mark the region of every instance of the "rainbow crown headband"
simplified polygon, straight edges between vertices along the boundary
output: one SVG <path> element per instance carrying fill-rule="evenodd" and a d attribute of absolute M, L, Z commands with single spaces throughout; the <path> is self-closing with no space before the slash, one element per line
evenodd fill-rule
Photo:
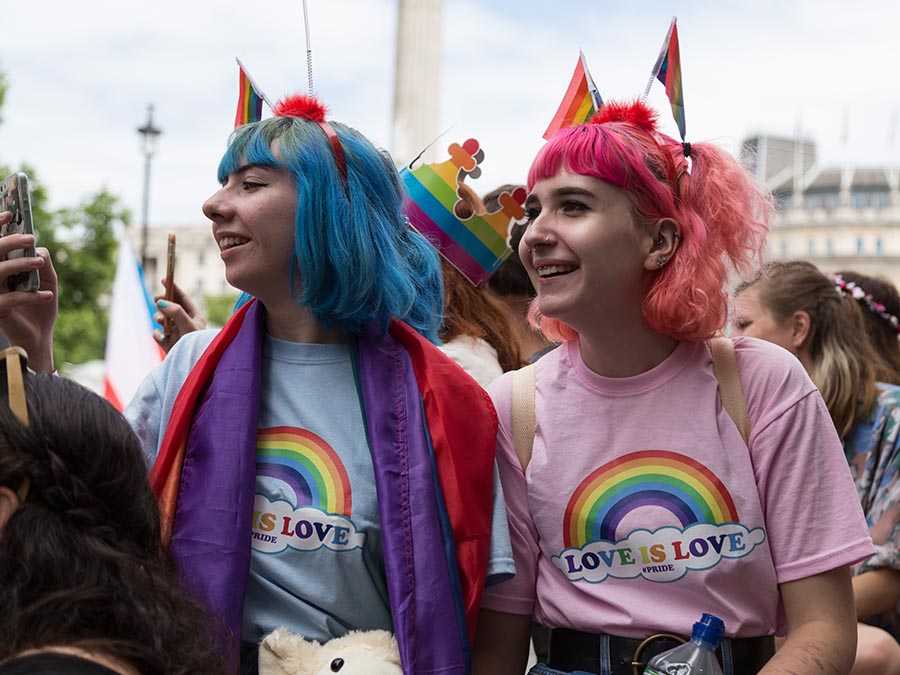
<path fill-rule="evenodd" d="M 414 169 L 410 166 L 401 171 L 401 178 L 406 191 L 405 211 L 413 227 L 430 241 L 444 258 L 477 287 L 487 280 L 510 254 L 509 229 L 512 223 L 523 220 L 526 191 L 522 188 L 502 193 L 498 198 L 499 207 L 496 211 L 477 213 L 463 193 L 471 191 L 463 182 L 467 176 L 478 178 L 484 155 L 477 140 L 469 139 L 462 144 L 452 143 L 448 149 L 450 156 L 445 162 L 426 164 Z"/>

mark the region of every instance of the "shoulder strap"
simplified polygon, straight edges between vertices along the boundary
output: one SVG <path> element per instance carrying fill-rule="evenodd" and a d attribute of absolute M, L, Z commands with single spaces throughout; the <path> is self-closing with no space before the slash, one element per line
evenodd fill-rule
<path fill-rule="evenodd" d="M 734 345 L 731 339 L 726 337 L 713 337 L 707 343 L 712 356 L 714 373 L 718 382 L 722 405 L 737 427 L 744 441 L 748 444 L 751 430 L 750 420 L 747 411 L 746 401 L 740 380 L 736 360 Z"/>
<path fill-rule="evenodd" d="M 531 459 L 536 426 L 535 403 L 535 385 L 536 381 L 535 364 L 531 364 L 513 372 L 512 378 L 512 394 L 511 423 L 514 446 L 523 470 L 526 470 Z"/>

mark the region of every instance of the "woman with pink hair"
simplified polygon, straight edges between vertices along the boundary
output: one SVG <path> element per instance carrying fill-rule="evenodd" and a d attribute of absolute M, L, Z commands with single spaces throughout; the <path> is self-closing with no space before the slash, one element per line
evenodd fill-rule
<path fill-rule="evenodd" d="M 508 373 L 490 387 L 500 419 L 498 454 L 518 574 L 486 591 L 476 648 L 476 673 L 523 673 L 531 618 L 551 629 L 549 657 L 531 672 L 636 674 L 651 657 L 674 646 L 704 611 L 724 619 L 726 636 L 717 653 L 725 675 L 752 673 L 847 673 L 853 664 L 855 629 L 849 567 L 874 551 L 832 422 L 820 395 L 800 364 L 786 352 L 760 340 L 715 338 L 727 318 L 726 278 L 730 266 L 747 272 L 764 244 L 772 205 L 733 158 L 709 144 L 681 144 L 657 131 L 654 112 L 641 103 L 605 105 L 589 124 L 559 131 L 541 150 L 529 171 L 528 226 L 518 252 L 537 290 L 531 318 L 549 338 L 564 343 L 525 373 Z M 775 634 L 788 636 L 774 657 Z"/>

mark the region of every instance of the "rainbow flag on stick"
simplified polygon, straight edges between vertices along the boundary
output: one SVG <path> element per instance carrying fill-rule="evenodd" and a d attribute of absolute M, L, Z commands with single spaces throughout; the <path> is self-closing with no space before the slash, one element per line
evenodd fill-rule
<path fill-rule="evenodd" d="M 263 100 L 272 107 L 267 98 L 255 84 L 240 60 L 236 58 L 239 69 L 239 95 L 235 120 L 235 128 L 245 124 L 256 122 L 261 120 Z"/>
<path fill-rule="evenodd" d="M 590 75 L 583 52 L 579 52 L 579 58 L 565 95 L 557 111 L 550 124 L 544 133 L 543 138 L 549 140 L 559 129 L 584 124 L 599 109 L 603 102 L 598 90 Z"/>
<path fill-rule="evenodd" d="M 665 85 L 665 90 L 670 102 L 672 112 L 680 133 L 682 141 L 685 141 L 686 129 L 679 45 L 677 27 L 677 19 L 673 18 L 644 95 L 646 97 L 655 78 Z"/>

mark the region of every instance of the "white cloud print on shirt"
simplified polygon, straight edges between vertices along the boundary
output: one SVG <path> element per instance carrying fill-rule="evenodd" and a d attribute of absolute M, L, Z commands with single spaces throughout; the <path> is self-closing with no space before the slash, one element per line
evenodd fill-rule
<path fill-rule="evenodd" d="M 344 551 L 363 547 L 366 534 L 358 532 L 352 521 L 340 515 L 330 514 L 313 507 L 306 506 L 296 509 L 289 502 L 281 500 L 271 501 L 264 495 L 256 494 L 252 526 L 252 546 L 254 550 L 267 553 L 280 553 L 289 547 L 296 550 L 313 551 L 325 547 L 334 551 Z"/>
<path fill-rule="evenodd" d="M 582 580 L 592 583 L 601 583 L 609 577 L 623 579 L 642 577 L 651 581 L 670 582 L 679 579 L 689 571 L 709 569 L 724 559 L 733 559 L 747 556 L 767 538 L 762 527 L 749 530 L 739 522 L 715 525 L 702 523 L 683 529 L 670 526 L 651 531 L 641 529 L 633 531 L 626 538 L 616 542 L 596 541 L 579 548 L 568 548 L 552 558 L 554 563 L 572 582 Z"/>

